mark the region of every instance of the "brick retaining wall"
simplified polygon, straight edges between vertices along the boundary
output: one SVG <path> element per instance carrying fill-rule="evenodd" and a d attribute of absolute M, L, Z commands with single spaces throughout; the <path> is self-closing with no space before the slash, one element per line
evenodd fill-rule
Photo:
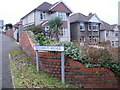
<path fill-rule="evenodd" d="M 120 89 L 118 81 L 115 76 L 114 73 L 106 68 L 88 68 L 73 59 L 69 58 L 65 56 L 65 80 L 72 84 L 78 85 L 78 86 L 86 88 L 117 88 L 119 87 Z M 61 55 L 60 53 L 50 52 L 39 52 L 39 59 L 40 67 L 41 69 L 55 77 L 61 78 Z M 20 44 L 24 51 L 32 58 L 34 63 L 35 63 L 35 51 L 33 49 L 34 42 L 32 40 L 29 36 L 27 32 L 24 32 L 20 37 Z"/>
<path fill-rule="evenodd" d="M 9 37 L 13 37 L 14 29 L 12 28 L 13 29 L 9 29 L 6 31 L 6 35 L 11 36 Z"/>

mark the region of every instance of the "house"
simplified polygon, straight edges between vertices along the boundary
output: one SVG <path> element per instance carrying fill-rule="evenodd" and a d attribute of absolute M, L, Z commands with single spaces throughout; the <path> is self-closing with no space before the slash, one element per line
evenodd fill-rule
<path fill-rule="evenodd" d="M 97 15 L 95 14 L 90 13 L 88 14 L 90 15 L 86 16 L 80 13 L 76 13 L 70 16 L 70 22 L 71 36 L 71 41 L 76 41 L 81 44 L 84 44 L 89 42 L 90 44 L 90 42 L 94 43 L 98 43 L 100 38 L 100 25 L 101 21 Z"/>
<path fill-rule="evenodd" d="M 18 42 L 19 42 L 19 38 L 22 28 L 21 30 L 22 26 L 22 23 L 21 22 L 17 22 L 13 27 L 13 32 L 14 30 L 13 34 L 13 38 Z"/>
<path fill-rule="evenodd" d="M 102 21 L 100 33 L 100 42 L 110 41 L 111 46 L 118 47 L 118 42 L 119 44 L 118 40 L 119 42 L 119 37 L 118 39 L 119 35 L 119 30 L 117 24 L 111 25 L 103 21 Z"/>
<path fill-rule="evenodd" d="M 61 41 L 70 41 L 70 28 L 69 15 L 72 13 L 70 9 L 61 1 L 57 2 L 55 4 L 51 4 L 47 2 L 42 3 L 42 4 L 33 10 L 23 17 L 21 19 L 23 27 L 25 30 L 28 26 L 33 25 L 42 25 L 44 27 L 45 31 L 49 29 L 48 20 L 49 20 L 56 17 L 60 17 L 62 19 L 63 23 L 63 24 L 61 29 L 63 33 L 63 37 L 62 35 L 59 39 Z"/>

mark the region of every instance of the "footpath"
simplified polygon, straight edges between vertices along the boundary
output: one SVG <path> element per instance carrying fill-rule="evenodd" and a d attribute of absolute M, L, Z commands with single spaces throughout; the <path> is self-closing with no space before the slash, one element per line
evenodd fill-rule
<path fill-rule="evenodd" d="M 0 76 L 2 76 L 2 83 L 2 87 L 0 87 L 0 89 L 3 88 L 13 88 L 12 82 L 12 78 L 9 65 L 9 52 L 12 50 L 20 50 L 20 48 L 18 44 L 16 43 L 14 39 L 5 35 L 0 33 L 0 44 L 2 44 L 2 48 L 0 54 L 1 56 L 2 54 L 2 58 L 0 60 L 0 64 L 2 64 L 2 70 L 1 69 L 0 71 L 2 71 L 2 75 L 1 74 L 0 72 Z"/>

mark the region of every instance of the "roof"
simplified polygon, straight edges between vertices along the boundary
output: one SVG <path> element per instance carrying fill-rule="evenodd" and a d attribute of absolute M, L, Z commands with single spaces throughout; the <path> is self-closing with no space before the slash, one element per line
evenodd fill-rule
<path fill-rule="evenodd" d="M 111 30 L 111 28 L 110 24 L 109 24 L 106 22 L 102 21 L 102 24 L 100 26 L 100 30 Z"/>
<path fill-rule="evenodd" d="M 47 2 L 45 2 L 43 3 L 36 8 L 35 10 L 46 11 L 53 5 Z"/>
<path fill-rule="evenodd" d="M 33 12 L 37 10 L 38 11 L 60 11 L 65 12 L 70 14 L 71 13 L 72 13 L 70 9 L 62 2 L 61 1 L 59 2 L 54 3 L 56 4 L 51 4 L 47 2 L 44 2 L 36 8 L 27 14 L 23 17 L 21 19 L 25 18 L 26 16 Z"/>
<path fill-rule="evenodd" d="M 64 4 L 64 3 L 60 1 L 61 2 L 57 2 L 50 7 L 49 10 L 52 11 L 59 11 L 69 13 L 69 14 L 73 12 Z"/>
<path fill-rule="evenodd" d="M 87 16 L 86 16 L 81 13 L 76 13 L 70 16 L 70 20 L 71 24 L 73 22 L 82 22 L 80 21 L 85 22 L 89 22 L 90 19 L 95 15 L 97 14 L 88 13 L 90 14 Z M 99 19 L 98 16 L 97 18 Z"/>
<path fill-rule="evenodd" d="M 71 24 L 73 22 L 80 22 L 81 21 L 86 22 L 87 20 L 87 16 L 84 15 L 80 13 L 76 13 L 70 16 L 70 20 Z"/>
<path fill-rule="evenodd" d="M 116 24 L 110 26 L 112 30 L 118 25 Z"/>
<path fill-rule="evenodd" d="M 114 30 L 114 28 L 118 25 L 116 24 L 111 25 L 106 22 L 102 21 L 101 27 L 100 25 L 101 30 Z"/>

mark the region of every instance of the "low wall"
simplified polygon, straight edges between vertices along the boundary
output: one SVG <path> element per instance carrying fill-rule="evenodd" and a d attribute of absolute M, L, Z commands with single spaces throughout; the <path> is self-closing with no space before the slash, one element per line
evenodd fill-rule
<path fill-rule="evenodd" d="M 11 37 L 13 37 L 14 29 L 13 31 L 13 27 L 12 29 L 8 29 L 6 32 L 6 36 L 7 35 Z"/>
<path fill-rule="evenodd" d="M 65 56 L 65 80 L 72 84 L 78 85 L 78 86 L 86 88 L 117 88 L 119 87 L 120 89 L 118 81 L 115 76 L 114 73 L 106 68 L 88 68 L 73 59 L 69 58 Z M 55 77 L 57 77 L 61 79 L 61 55 L 60 53 L 50 52 L 39 52 L 39 61 L 40 67 L 41 69 Z M 24 32 L 20 37 L 20 44 L 23 49 L 32 59 L 35 64 L 35 51 L 33 49 L 34 42 L 32 40 L 29 36 L 27 32 Z"/>

